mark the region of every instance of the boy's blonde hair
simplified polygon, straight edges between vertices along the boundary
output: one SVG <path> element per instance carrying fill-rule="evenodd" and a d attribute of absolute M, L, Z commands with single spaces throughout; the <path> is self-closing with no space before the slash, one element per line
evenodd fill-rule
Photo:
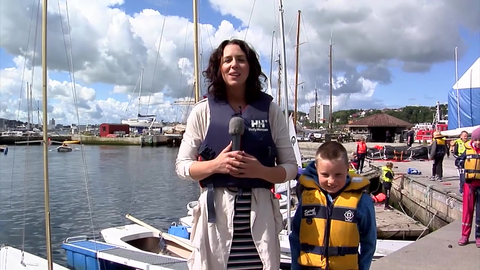
<path fill-rule="evenodd" d="M 349 164 L 349 161 L 347 151 L 344 146 L 340 143 L 331 141 L 332 142 L 327 142 L 322 144 L 317 150 L 315 156 L 315 161 L 320 160 L 318 159 L 333 161 L 343 161 L 348 168 Z"/>
<path fill-rule="evenodd" d="M 386 167 L 391 168 L 393 168 L 393 163 L 391 162 L 387 162 L 386 165 Z"/>

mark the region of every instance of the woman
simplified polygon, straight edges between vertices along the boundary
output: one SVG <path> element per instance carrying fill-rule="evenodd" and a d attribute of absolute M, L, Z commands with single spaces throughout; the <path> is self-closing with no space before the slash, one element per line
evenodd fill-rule
<path fill-rule="evenodd" d="M 234 39 L 223 41 L 210 57 L 208 67 L 203 73 L 208 83 L 208 97 L 196 104 L 190 113 L 176 163 L 176 171 L 179 177 L 198 181 L 202 189 L 198 205 L 194 208 L 191 239 L 194 249 L 188 263 L 190 269 L 234 269 L 238 267 L 245 267 L 249 269 L 280 269 L 280 251 L 278 234 L 282 228 L 282 218 L 277 201 L 270 190 L 274 185 L 295 178 L 297 171 L 296 161 L 285 118 L 280 108 L 272 102 L 272 97 L 263 93 L 261 79 L 267 79 L 263 73 L 255 51 L 244 41 Z M 237 115 L 243 118 L 245 126 L 241 141 L 241 151 L 232 151 L 231 135 L 229 133 L 229 120 Z"/>

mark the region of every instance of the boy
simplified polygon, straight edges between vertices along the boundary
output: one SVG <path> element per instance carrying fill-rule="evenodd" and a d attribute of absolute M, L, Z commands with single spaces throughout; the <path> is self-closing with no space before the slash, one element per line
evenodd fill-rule
<path fill-rule="evenodd" d="M 365 270 L 370 268 L 376 246 L 376 227 L 375 212 L 372 200 L 365 191 L 370 183 L 367 179 L 353 173 L 349 173 L 349 162 L 346 150 L 343 145 L 337 142 L 328 142 L 321 145 L 316 152 L 315 159 L 305 168 L 303 173 L 299 178 L 300 191 L 298 207 L 292 222 L 292 231 L 290 235 L 290 242 L 292 261 L 292 270 L 305 269 L 356 269 Z M 328 247 L 324 247 L 324 243 L 328 243 Z"/>
<path fill-rule="evenodd" d="M 382 167 L 382 176 L 383 186 L 385 190 L 386 199 L 385 200 L 385 210 L 390 210 L 391 208 L 389 205 L 390 194 L 392 185 L 392 181 L 394 180 L 393 163 L 392 162 L 388 162 L 387 161 L 386 166 Z"/>

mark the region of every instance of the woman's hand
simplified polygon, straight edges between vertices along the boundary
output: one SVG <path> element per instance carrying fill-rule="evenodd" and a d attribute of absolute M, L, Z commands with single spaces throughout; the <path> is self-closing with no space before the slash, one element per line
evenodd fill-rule
<path fill-rule="evenodd" d="M 214 160 L 214 173 L 227 174 L 231 173 L 230 172 L 229 167 L 231 163 L 231 161 L 235 159 L 235 156 L 241 153 L 241 151 L 231 151 L 232 146 L 232 142 L 230 142 L 229 145 L 225 148 L 220 153 Z"/>
<path fill-rule="evenodd" d="M 252 178 L 262 178 L 262 173 L 264 166 L 253 156 L 246 153 L 240 150 L 239 153 L 235 154 L 233 159 L 230 160 L 227 166 L 228 171 L 230 175 L 237 177 Z"/>

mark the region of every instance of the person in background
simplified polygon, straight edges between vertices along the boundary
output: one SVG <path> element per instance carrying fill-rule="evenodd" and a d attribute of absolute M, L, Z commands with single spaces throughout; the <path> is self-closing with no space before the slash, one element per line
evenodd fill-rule
<path fill-rule="evenodd" d="M 466 131 L 462 131 L 459 138 L 454 141 L 453 142 L 452 154 L 455 159 L 454 163 L 458 171 L 459 177 L 460 177 L 459 190 L 460 194 L 464 193 L 463 192 L 463 187 L 465 179 L 461 176 L 465 176 L 461 172 L 463 169 L 463 161 L 461 157 L 462 155 L 466 150 L 465 144 L 467 143 L 468 139 L 468 132 Z"/>
<path fill-rule="evenodd" d="M 263 84 L 266 78 L 261 69 L 257 54 L 245 41 L 233 39 L 223 41 L 211 54 L 207 68 L 203 73 L 208 84 L 208 96 L 194 106 L 188 118 L 185 131 L 176 161 L 176 172 L 179 177 L 199 182 L 202 189 L 197 205 L 193 210 L 191 242 L 194 249 L 188 261 L 188 266 L 190 270 L 231 269 L 280 269 L 280 247 L 278 235 L 283 227 L 283 219 L 279 209 L 279 203 L 270 190 L 275 184 L 294 179 L 297 173 L 297 165 L 285 118 L 282 109 L 272 101 L 272 97 L 263 92 Z M 229 123 L 232 117 L 242 117 L 245 126 L 241 141 L 241 150 L 232 151 L 232 146 Z"/>
<path fill-rule="evenodd" d="M 385 190 L 386 199 L 385 200 L 385 210 L 390 210 L 391 208 L 389 204 L 389 202 L 391 191 L 392 183 L 394 179 L 393 164 L 392 162 L 387 162 L 385 166 L 382 167 L 382 178 L 383 186 Z"/>
<path fill-rule="evenodd" d="M 363 177 L 348 172 L 349 164 L 347 152 L 343 145 L 337 142 L 328 142 L 321 145 L 316 151 L 315 160 L 310 163 L 299 178 L 301 189 L 298 206 L 292 222 L 292 230 L 289 237 L 291 250 L 292 270 L 305 269 L 356 269 L 365 270 L 369 269 L 375 252 L 377 232 L 374 205 L 367 191 L 370 181 Z"/>
<path fill-rule="evenodd" d="M 407 146 L 410 147 L 413 145 L 415 138 L 415 132 L 412 127 L 410 127 L 407 133 Z"/>
<path fill-rule="evenodd" d="M 359 161 L 358 158 L 357 154 L 354 152 L 352 152 L 352 159 L 350 159 L 350 163 L 355 170 L 359 169 L 358 168 Z"/>
<path fill-rule="evenodd" d="M 477 248 L 480 248 L 480 128 L 477 128 L 472 132 L 471 141 L 464 144 L 465 150 L 460 157 L 464 167 L 462 174 L 464 174 L 465 182 L 463 186 L 463 193 L 462 226 L 462 235 L 458 243 L 461 246 L 468 244 L 471 231 L 474 211 L 476 210 L 475 217 L 476 215 L 475 224 L 475 241 Z"/>
<path fill-rule="evenodd" d="M 367 147 L 364 136 L 357 143 L 357 145 L 356 152 L 358 160 L 358 164 L 357 171 L 358 174 L 362 174 L 365 160 L 367 152 Z"/>
<path fill-rule="evenodd" d="M 389 130 L 387 130 L 385 135 L 386 137 L 386 138 L 385 142 L 388 143 L 392 142 L 392 136 Z"/>
<path fill-rule="evenodd" d="M 443 177 L 443 162 L 445 155 L 449 156 L 449 153 L 444 136 L 442 135 L 440 131 L 434 131 L 433 138 L 431 148 L 429 154 L 429 160 L 433 160 L 432 171 L 432 175 L 430 180 L 435 181 L 435 180 L 442 181 Z"/>

